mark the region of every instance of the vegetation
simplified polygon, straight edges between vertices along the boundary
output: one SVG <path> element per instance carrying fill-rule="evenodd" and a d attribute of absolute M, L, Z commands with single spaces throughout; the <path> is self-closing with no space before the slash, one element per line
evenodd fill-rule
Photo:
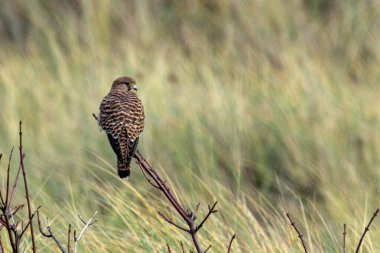
<path fill-rule="evenodd" d="M 81 228 L 77 213 L 89 218 L 98 209 L 97 224 L 88 230 L 78 246 L 78 252 L 164 252 L 168 243 L 174 252 L 181 252 L 180 240 L 190 249 L 191 243 L 183 232 L 173 230 L 156 212 L 169 207 L 147 182 L 138 167 L 134 165 L 130 181 L 118 180 L 114 154 L 91 116 L 109 90 L 112 80 L 121 75 L 131 75 L 137 79 L 146 114 L 146 127 L 139 145 L 140 150 L 166 178 L 181 197 L 180 201 L 193 208 L 201 201 L 199 217 L 207 213 L 206 204 L 218 201 L 218 213 L 210 218 L 200 234 L 201 241 L 214 245 L 209 252 L 225 252 L 232 234 L 237 236 L 230 252 L 302 252 L 302 246 L 284 214 L 288 211 L 302 232 L 310 252 L 341 252 L 343 224 L 347 222 L 347 251 L 353 251 L 374 210 L 379 206 L 380 178 L 380 87 L 378 83 L 380 76 L 380 6 L 375 0 L 361 1 L 296 0 L 250 1 L 237 0 L 185 1 L 39 0 L 32 0 L 0 1 L 0 152 L 5 155 L 18 141 L 17 123 L 23 119 L 25 159 L 32 209 L 42 205 L 43 215 L 49 217 L 56 236 L 66 238 L 67 223 Z M 380 224 L 375 220 L 362 245 L 362 252 L 380 252 Z M 40 252 L 51 252 L 55 244 L 39 235 L 35 239 Z M 0 183 L 4 187 L 4 170 L 7 165 L 2 157 Z M 27 248 L 31 249 L 31 241 L 23 241 Z"/>

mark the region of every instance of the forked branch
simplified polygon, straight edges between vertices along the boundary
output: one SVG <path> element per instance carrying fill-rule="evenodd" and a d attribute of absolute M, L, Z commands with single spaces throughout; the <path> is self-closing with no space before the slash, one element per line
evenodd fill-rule
<path fill-rule="evenodd" d="M 191 235 L 194 245 L 198 253 L 205 253 L 212 246 L 209 246 L 206 250 L 202 251 L 200 243 L 198 239 L 197 233 L 210 216 L 212 214 L 217 212 L 216 208 L 217 202 L 214 203 L 212 207 L 209 206 L 208 212 L 204 218 L 197 227 L 195 224 L 196 219 L 195 214 L 197 212 L 192 212 L 185 209 L 172 192 L 166 184 L 166 183 L 158 174 L 156 170 L 152 168 L 152 167 L 141 154 L 139 151 L 136 151 L 135 156 L 137 163 L 148 181 L 151 185 L 160 190 L 171 204 L 176 211 L 181 217 L 189 228 L 185 228 L 177 224 L 170 218 L 159 211 L 159 214 L 165 221 L 183 231 Z M 198 203 L 196 210 L 198 209 L 199 205 Z"/>
<path fill-rule="evenodd" d="M 147 161 L 141 154 L 138 150 L 134 153 L 134 157 L 148 183 L 150 184 L 155 188 L 161 191 L 182 219 L 187 225 L 187 228 L 183 227 L 175 222 L 170 218 L 161 212 L 157 212 L 165 221 L 179 229 L 191 235 L 192 240 L 195 247 L 198 253 L 205 253 L 211 248 L 211 244 L 206 250 L 202 250 L 197 234 L 206 221 L 210 218 L 211 214 L 213 214 L 217 212 L 216 208 L 217 202 L 214 203 L 213 206 L 208 208 L 208 212 L 201 222 L 197 226 L 195 223 L 196 218 L 196 214 L 199 208 L 199 202 L 197 205 L 195 212 L 193 212 L 186 210 L 169 188 L 165 181 L 161 177 L 157 172 Z M 97 115 L 93 114 L 92 115 L 97 122 L 98 120 Z M 181 242 L 182 251 L 185 252 L 185 250 Z M 168 245 L 168 251 L 170 251 L 170 247 Z"/>
<path fill-rule="evenodd" d="M 42 235 L 47 238 L 52 238 L 62 253 L 70 253 L 71 251 L 71 225 L 70 223 L 68 227 L 67 242 L 67 252 L 66 250 L 58 239 L 53 232 L 50 225 L 49 219 L 47 217 L 46 220 L 45 225 L 47 232 L 44 231 L 41 225 L 41 222 L 38 210 L 37 209 L 37 214 L 38 224 L 39 230 Z M 78 243 L 82 237 L 85 231 L 91 226 L 97 222 L 97 220 L 93 221 L 93 220 L 97 213 L 97 210 L 94 214 L 87 222 L 83 220 L 81 216 L 78 213 L 78 216 L 82 223 L 84 223 L 84 226 L 81 231 L 78 237 L 76 236 L 76 232 L 74 229 L 74 252 L 76 252 Z"/>

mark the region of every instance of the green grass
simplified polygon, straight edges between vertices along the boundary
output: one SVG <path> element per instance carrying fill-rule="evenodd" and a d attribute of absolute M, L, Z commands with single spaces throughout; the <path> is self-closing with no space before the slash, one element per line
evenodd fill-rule
<path fill-rule="evenodd" d="M 7 154 L 12 146 L 18 143 L 18 121 L 23 119 L 26 159 L 34 206 L 43 205 L 42 212 L 52 220 L 52 227 L 63 241 L 68 222 L 80 226 L 76 213 L 89 218 L 97 209 L 99 222 L 88 231 L 80 246 L 83 252 L 163 252 L 168 242 L 177 253 L 181 239 L 190 248 L 189 238 L 162 221 L 156 211 L 169 208 L 161 196 L 147 183 L 135 164 L 129 182 L 123 182 L 116 177 L 115 158 L 105 136 L 91 116 L 109 90 L 112 80 L 121 75 L 133 75 L 137 80 L 146 115 L 146 125 L 139 147 L 144 156 L 165 176 L 188 207 L 195 207 L 201 201 L 203 214 L 207 205 L 218 199 L 220 212 L 211 218 L 200 235 L 203 247 L 212 243 L 212 252 L 225 252 L 230 235 L 238 234 L 232 252 L 303 252 L 297 236 L 285 219 L 285 211 L 289 211 L 305 235 L 310 252 L 340 252 L 343 223 L 348 223 L 348 250 L 353 251 L 364 227 L 379 203 L 380 181 L 380 105 L 379 101 L 380 55 L 380 5 L 375 1 L 237 1 L 148 1 L 32 1 L 0 1 L 0 152 Z M 376 219 L 364 242 L 363 252 L 380 252 L 380 224 Z M 38 236 L 38 245 L 42 252 L 52 252 L 53 243 Z M 0 183 L 4 183 L 5 160 L 1 164 Z"/>

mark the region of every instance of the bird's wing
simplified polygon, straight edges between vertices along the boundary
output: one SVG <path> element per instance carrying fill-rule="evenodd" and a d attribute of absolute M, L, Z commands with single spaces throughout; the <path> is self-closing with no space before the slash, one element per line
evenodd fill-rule
<path fill-rule="evenodd" d="M 119 161 L 123 161 L 124 160 L 119 138 L 114 138 L 111 134 L 107 134 L 108 139 L 111 146 Z"/>
<path fill-rule="evenodd" d="M 127 100 L 123 99 L 122 94 L 116 93 L 109 93 L 103 100 L 100 106 L 99 123 L 101 127 L 106 133 L 111 135 L 115 139 L 119 138 L 120 134 L 121 134 L 122 130 L 126 124 L 126 120 L 130 110 Z"/>
<path fill-rule="evenodd" d="M 135 93 L 131 93 L 129 94 L 128 95 L 128 107 L 129 111 L 127 115 L 126 113 L 125 120 L 126 123 L 125 126 L 127 130 L 127 135 L 129 139 L 133 142 L 139 137 L 142 132 L 144 128 L 144 120 L 145 118 L 143 105 Z"/>

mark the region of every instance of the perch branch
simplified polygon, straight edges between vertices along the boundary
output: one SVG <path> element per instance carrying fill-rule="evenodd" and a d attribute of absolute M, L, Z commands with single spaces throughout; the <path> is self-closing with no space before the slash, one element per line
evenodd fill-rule
<path fill-rule="evenodd" d="M 209 246 L 204 252 L 201 248 L 198 238 L 197 233 L 203 225 L 208 219 L 212 214 L 218 211 L 214 209 L 217 203 L 216 201 L 211 208 L 209 205 L 208 213 L 198 226 L 195 225 L 196 215 L 199 207 L 199 203 L 194 213 L 185 209 L 180 203 L 176 197 L 169 188 L 164 180 L 159 176 L 157 172 L 147 161 L 141 154 L 137 149 L 134 155 L 136 162 L 139 166 L 144 176 L 151 185 L 155 188 L 160 190 L 176 211 L 180 215 L 187 225 L 188 229 L 181 226 L 173 222 L 174 221 L 163 214 L 159 212 L 159 215 L 166 221 L 181 230 L 191 235 L 194 245 L 198 253 L 204 253 L 212 246 Z M 92 115 L 98 123 L 98 117 L 93 113 Z M 185 252 L 182 243 L 181 244 L 183 252 Z"/>
<path fill-rule="evenodd" d="M 202 221 L 196 228 L 195 221 L 196 217 L 192 212 L 186 211 L 168 187 L 165 182 L 145 159 L 138 150 L 134 156 L 135 157 L 140 168 L 146 176 L 148 178 L 154 181 L 154 186 L 157 186 L 158 188 L 165 196 L 177 212 L 188 225 L 188 229 L 183 228 L 176 224 L 170 219 L 161 213 L 159 213 L 161 217 L 169 223 L 186 232 L 190 234 L 192 238 L 195 247 L 198 253 L 203 253 L 206 252 L 202 250 L 198 239 L 197 233 L 199 230 L 207 220 L 211 214 L 216 212 L 215 207 L 217 203 L 216 201 L 213 206 L 209 208 L 209 212 Z"/>

